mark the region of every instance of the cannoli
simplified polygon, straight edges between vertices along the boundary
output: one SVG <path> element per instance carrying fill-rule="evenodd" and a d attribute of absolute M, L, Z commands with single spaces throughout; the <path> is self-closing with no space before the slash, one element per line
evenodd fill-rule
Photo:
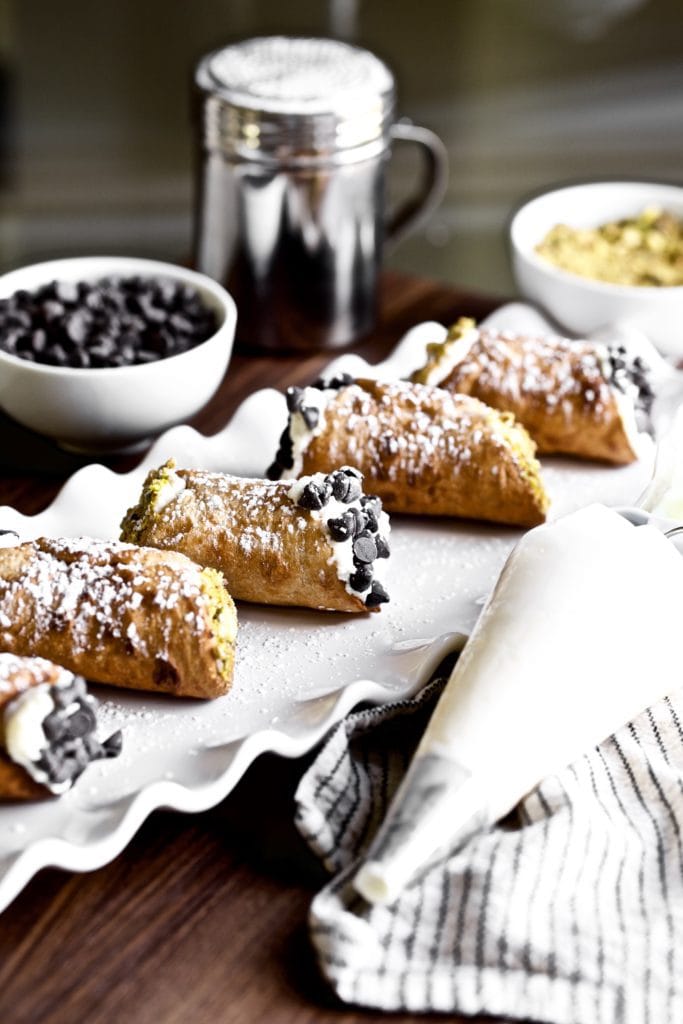
<path fill-rule="evenodd" d="M 96 738 L 98 702 L 87 691 L 85 680 L 64 668 L 42 658 L 25 658 L 7 653 L 0 653 L 0 800 L 24 800 L 62 794 L 71 788 L 88 764 L 96 760 L 117 757 L 121 750 L 122 740 L 119 730 L 102 743 Z"/>
<path fill-rule="evenodd" d="M 181 551 L 201 564 L 220 569 L 234 598 L 250 602 L 299 606 L 347 612 L 376 611 L 389 597 L 376 575 L 375 561 L 388 557 L 389 522 L 378 498 L 363 494 L 361 473 L 349 466 L 327 473 L 317 473 L 294 482 L 272 482 L 198 471 L 176 470 L 172 460 L 148 475 L 139 502 L 127 512 L 122 523 L 122 540 Z"/>
<path fill-rule="evenodd" d="M 218 572 L 198 566 L 181 554 L 83 538 L 54 540 L 45 538 L 11 548 L 0 548 L 0 648 L 16 654 L 45 657 L 96 682 L 187 697 L 214 698 L 228 691 L 232 679 L 236 626 L 235 608 Z"/>
<path fill-rule="evenodd" d="M 267 473 L 270 478 L 286 478 L 326 471 L 344 461 L 359 466 L 369 487 L 379 495 L 389 512 L 455 516 L 526 526 L 544 522 L 548 501 L 541 481 L 533 442 L 511 414 L 501 414 L 469 396 L 453 395 L 439 388 L 406 382 L 382 383 L 369 380 L 355 380 L 346 375 L 309 387 L 288 389 L 289 420 L 274 462 Z"/>
<path fill-rule="evenodd" d="M 471 395 L 500 410 L 510 411 L 527 428 L 542 454 L 561 453 L 618 464 L 632 463 L 637 457 L 638 432 L 652 430 L 650 416 L 654 396 L 648 368 L 641 355 L 629 354 L 625 346 L 556 337 L 534 337 L 477 328 L 473 319 L 461 318 L 450 330 L 444 342 L 429 344 L 426 365 L 412 375 L 414 381 L 438 386 L 451 392 Z"/>

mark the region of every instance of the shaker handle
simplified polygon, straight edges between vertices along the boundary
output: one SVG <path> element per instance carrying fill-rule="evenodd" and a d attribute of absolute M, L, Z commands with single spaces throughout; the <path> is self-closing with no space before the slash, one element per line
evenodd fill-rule
<path fill-rule="evenodd" d="M 423 156 L 423 170 L 420 186 L 416 193 L 399 206 L 390 217 L 386 226 L 386 242 L 394 246 L 429 218 L 444 197 L 448 181 L 448 157 L 445 145 L 433 131 L 423 127 L 398 122 L 390 127 L 390 137 L 397 142 L 408 142 L 418 145 Z"/>

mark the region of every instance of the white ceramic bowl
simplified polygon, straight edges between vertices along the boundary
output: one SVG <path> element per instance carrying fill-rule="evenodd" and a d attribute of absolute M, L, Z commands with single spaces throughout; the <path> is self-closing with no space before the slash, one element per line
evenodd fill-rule
<path fill-rule="evenodd" d="M 189 351 L 151 363 L 113 368 L 65 368 L 34 363 L 0 351 L 0 407 L 22 425 L 53 438 L 63 447 L 86 452 L 122 451 L 140 445 L 144 440 L 192 417 L 212 397 L 222 380 L 232 352 L 237 313 L 233 299 L 220 285 L 204 275 L 168 263 L 138 258 L 100 256 L 69 258 L 31 265 L 0 276 L 0 298 L 5 298 L 22 288 L 31 291 L 53 281 L 94 281 L 111 275 L 173 278 L 196 288 L 205 303 L 217 312 L 219 327 L 215 334 Z"/>
<path fill-rule="evenodd" d="M 518 286 L 523 295 L 543 308 L 566 330 L 581 335 L 618 323 L 628 323 L 643 331 L 663 353 L 675 356 L 683 356 L 683 287 L 623 286 L 595 281 L 558 269 L 535 253 L 535 247 L 558 222 L 577 228 L 595 227 L 607 222 L 637 215 L 647 206 L 657 205 L 683 220 L 683 188 L 655 183 L 614 181 L 579 184 L 550 191 L 527 202 L 515 214 L 509 227 L 513 268 Z"/>

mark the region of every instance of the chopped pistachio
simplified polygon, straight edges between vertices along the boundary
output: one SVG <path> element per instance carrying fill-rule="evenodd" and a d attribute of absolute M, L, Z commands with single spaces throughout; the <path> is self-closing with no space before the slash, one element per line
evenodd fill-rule
<path fill-rule="evenodd" d="M 620 285 L 651 286 L 683 286 L 683 222 L 671 214 L 656 207 L 647 207 L 637 216 L 603 224 L 593 229 L 576 229 L 563 224 L 555 225 L 536 248 L 538 254 L 562 270 L 592 279 Z"/>

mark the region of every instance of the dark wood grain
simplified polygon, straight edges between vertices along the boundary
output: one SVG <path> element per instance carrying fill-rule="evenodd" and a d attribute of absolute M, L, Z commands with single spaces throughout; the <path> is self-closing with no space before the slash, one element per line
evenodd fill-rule
<path fill-rule="evenodd" d="M 363 1024 L 387 1019 L 405 1024 L 425 1020 L 425 1016 L 380 1014 L 342 1006 L 320 978 L 306 932 L 306 914 L 312 896 L 326 878 L 292 826 L 293 792 L 308 759 L 287 762 L 267 754 L 255 763 L 235 790 L 219 807 L 194 817 L 156 811 L 115 862 L 86 876 L 43 870 L 0 918 L 0 1023 L 5 1024 L 187 1024 L 250 1024 L 264 1020 L 270 1024 Z M 353 349 L 374 363 L 387 354 L 407 329 L 426 318 L 448 322 L 463 314 L 483 316 L 498 302 L 428 281 L 392 274 L 383 280 L 380 323 L 371 337 Z M 9 467 L 0 481 L 0 500 L 31 514 L 48 504 L 71 471 L 81 463 L 7 423 L 0 430 L 5 450 L 0 462 Z M 304 383 L 315 377 L 332 356 L 325 352 L 307 357 L 257 358 L 236 354 L 215 398 L 193 424 L 209 435 L 223 426 L 246 395 L 259 387 Z M 117 470 L 129 469 L 133 461 L 118 459 L 109 464 Z"/>

